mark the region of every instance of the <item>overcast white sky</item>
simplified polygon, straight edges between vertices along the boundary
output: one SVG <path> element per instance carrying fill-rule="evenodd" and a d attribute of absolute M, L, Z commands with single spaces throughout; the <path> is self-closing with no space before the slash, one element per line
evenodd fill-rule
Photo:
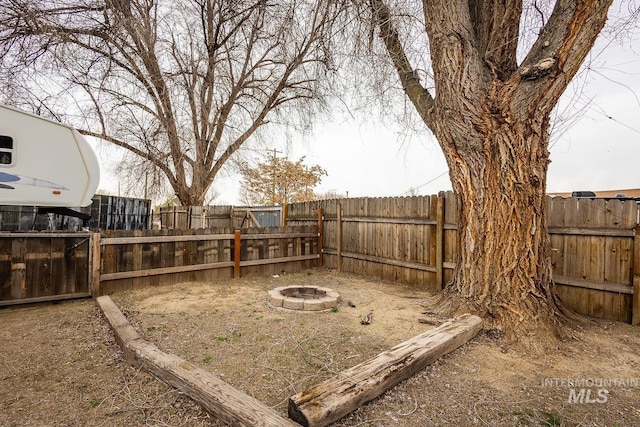
<path fill-rule="evenodd" d="M 640 187 L 640 48 L 640 34 L 636 34 L 632 41 L 610 43 L 602 37 L 598 42 L 592 52 L 590 69 L 584 71 L 567 91 L 560 104 L 561 113 L 566 108 L 578 118 L 567 131 L 552 134 L 551 155 L 547 186 L 548 193 L 581 190 L 614 190 Z M 417 188 L 418 194 L 432 194 L 451 188 L 443 155 L 434 138 L 425 130 L 423 135 L 413 135 L 408 143 L 392 125 L 380 126 L 361 124 L 356 119 L 335 117 L 330 121 L 316 128 L 314 134 L 300 137 L 300 142 L 289 147 L 275 147 L 293 160 L 306 156 L 306 164 L 317 164 L 326 169 L 328 174 L 317 189 L 319 193 L 334 192 L 351 197 L 368 196 L 373 197 L 409 195 L 411 188 Z M 220 195 L 213 204 L 240 204 L 238 176 L 227 176 L 213 182 Z M 102 171 L 101 188 L 117 193 L 117 179 L 112 176 L 106 151 L 98 150 Z"/>

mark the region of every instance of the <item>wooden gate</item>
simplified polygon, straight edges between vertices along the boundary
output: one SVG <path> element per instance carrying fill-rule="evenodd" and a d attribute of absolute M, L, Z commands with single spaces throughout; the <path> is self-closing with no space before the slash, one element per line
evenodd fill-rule
<path fill-rule="evenodd" d="M 0 233 L 0 306 L 85 297 L 91 296 L 90 289 L 91 233 L 43 233 L 30 232 L 26 233 Z"/>

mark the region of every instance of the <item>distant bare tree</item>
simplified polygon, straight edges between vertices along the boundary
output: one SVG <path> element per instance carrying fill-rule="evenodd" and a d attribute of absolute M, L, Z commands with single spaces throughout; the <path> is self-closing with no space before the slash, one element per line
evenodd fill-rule
<path fill-rule="evenodd" d="M 339 193 L 334 190 L 330 190 L 323 193 L 316 193 L 315 196 L 315 200 L 326 200 L 341 199 L 348 198 L 348 192 L 345 194 Z"/>
<path fill-rule="evenodd" d="M 328 34 L 339 11 L 333 1 L 291 0 L 121 0 L 2 0 L 0 11 L 0 80 L 4 101 L 74 124 L 84 133 L 124 148 L 135 155 L 122 167 L 132 182 L 148 180 L 148 185 L 157 185 L 165 179 L 184 205 L 202 205 L 215 178 L 241 147 L 271 121 L 287 122 L 305 119 L 310 103 L 319 106 L 321 78 L 331 67 Z"/>
<path fill-rule="evenodd" d="M 242 192 L 246 203 L 252 205 L 280 205 L 286 203 L 310 201 L 316 198 L 313 190 L 321 181 L 322 176 L 328 175 L 326 171 L 318 165 L 308 166 L 304 165 L 304 156 L 295 162 L 274 156 L 268 161 L 253 167 L 245 166 L 242 170 L 243 181 L 242 186 Z"/>

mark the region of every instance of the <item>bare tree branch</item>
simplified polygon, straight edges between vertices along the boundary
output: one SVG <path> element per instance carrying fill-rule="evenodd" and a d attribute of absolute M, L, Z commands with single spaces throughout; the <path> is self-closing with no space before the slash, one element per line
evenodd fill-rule
<path fill-rule="evenodd" d="M 303 104 L 318 102 L 322 95 L 317 89 L 327 62 L 320 44 L 326 44 L 333 24 L 340 13 L 339 2 L 302 0 L 178 0 L 174 2 L 150 0 L 8 0 L 0 12 L 0 50 L 3 54 L 0 82 L 11 82 L 12 88 L 23 87 L 22 97 L 3 100 L 13 104 L 29 105 L 34 103 L 33 95 L 52 112 L 94 136 L 124 148 L 145 160 L 152 169 L 160 170 L 183 204 L 200 205 L 217 175 L 242 145 L 256 138 L 256 132 L 268 122 L 267 117 L 289 111 L 301 115 Z"/>
<path fill-rule="evenodd" d="M 397 32 L 391 22 L 391 15 L 388 7 L 384 4 L 382 0 L 370 0 L 370 4 L 375 17 L 375 21 L 380 29 L 380 35 L 397 71 L 404 90 L 407 96 L 424 122 L 428 125 L 432 120 L 429 116 L 434 101 L 431 95 L 421 84 L 416 71 L 411 65 L 405 53 L 404 48 L 400 40 Z"/>

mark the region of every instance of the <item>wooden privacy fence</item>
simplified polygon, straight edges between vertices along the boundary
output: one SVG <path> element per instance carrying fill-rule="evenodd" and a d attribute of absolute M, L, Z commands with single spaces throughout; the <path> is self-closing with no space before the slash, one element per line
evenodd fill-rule
<path fill-rule="evenodd" d="M 453 193 L 446 193 L 442 197 L 434 196 L 398 198 L 360 198 L 299 203 L 288 205 L 286 223 L 292 225 L 308 224 L 314 222 L 317 210 L 321 209 L 323 217 L 323 256 L 325 266 L 362 275 L 424 287 L 435 290 L 440 289 L 451 278 L 457 255 L 457 239 L 456 199 Z"/>
<path fill-rule="evenodd" d="M 150 285 L 171 284 L 182 281 L 226 279 L 232 277 L 264 275 L 290 271 L 298 271 L 321 265 L 321 227 L 312 225 L 247 229 L 163 230 L 107 231 L 103 233 L 0 233 L 0 306 L 93 296 Z"/>
<path fill-rule="evenodd" d="M 100 195 L 96 195 L 92 198 L 93 202 L 89 207 L 80 209 L 81 211 L 90 214 L 92 218 L 88 225 L 91 230 L 142 230 L 150 228 L 151 200 L 134 198 Z"/>
<path fill-rule="evenodd" d="M 232 277 L 264 275 L 278 273 L 284 270 L 297 271 L 316 266 L 321 266 L 321 236 L 317 225 L 293 227 L 277 227 L 236 230 L 231 228 L 219 229 L 143 231 L 106 233 L 94 235 L 93 245 L 96 256 L 93 263 L 93 296 L 150 285 L 157 285 L 196 280 L 207 281 Z"/>
<path fill-rule="evenodd" d="M 71 208 L 82 214 L 90 215 L 91 219 L 85 223 L 82 219 L 66 215 L 61 212 L 52 212 L 46 213 L 46 209 L 41 209 L 36 206 L 14 206 L 0 205 L 0 231 L 16 232 L 21 231 L 82 231 L 85 226 L 93 231 L 102 230 L 126 230 L 149 229 L 149 218 L 151 211 L 151 200 L 101 195 L 95 195 L 92 199 L 92 204 L 86 207 Z"/>
<path fill-rule="evenodd" d="M 242 275 L 274 274 L 285 268 L 294 271 L 322 264 L 340 270 L 435 290 L 440 289 L 450 280 L 457 261 L 457 198 L 450 192 L 432 196 L 397 198 L 366 198 L 331 200 L 291 204 L 282 208 L 283 221 L 288 226 L 263 229 L 244 229 L 239 233 L 233 228 L 189 230 L 165 230 L 111 231 L 104 234 L 68 233 L 0 233 L 0 305 L 14 303 L 106 293 L 123 289 L 189 280 L 212 280 Z M 577 199 L 549 198 L 547 202 L 547 223 L 552 249 L 553 274 L 560 296 L 566 305 L 580 313 L 595 317 L 640 323 L 640 227 L 638 223 L 638 203 L 631 199 Z"/>
<path fill-rule="evenodd" d="M 219 206 L 181 206 L 163 207 L 153 214 L 153 219 L 154 227 L 159 224 L 162 229 L 189 229 L 212 228 L 222 228 L 233 227 L 231 221 L 233 206 L 221 205 Z"/>
<path fill-rule="evenodd" d="M 638 203 L 633 200 L 569 198 L 565 199 L 557 197 L 547 199 L 547 221 L 552 249 L 553 275 L 562 301 L 577 312 L 599 318 L 604 318 L 640 324 L 640 228 L 638 224 Z"/>
<path fill-rule="evenodd" d="M 158 213 L 154 215 L 153 221 L 163 229 L 176 229 L 223 228 L 230 227 L 235 228 L 274 227 L 283 225 L 282 220 L 282 206 L 258 207 L 236 207 L 228 205 L 220 206 L 177 206 L 160 208 Z"/>
<path fill-rule="evenodd" d="M 22 303 L 38 302 L 91 296 L 90 283 L 91 233 L 38 232 L 20 233 L 2 233 L 0 235 L 0 306 Z"/>
<path fill-rule="evenodd" d="M 285 209 L 287 224 L 297 225 L 313 223 L 318 209 L 323 211 L 323 257 L 325 266 L 340 270 L 435 290 L 441 289 L 450 279 L 457 260 L 457 198 L 452 192 L 431 196 L 388 198 L 362 198 L 318 201 L 292 204 Z M 591 316 L 640 324 L 640 228 L 638 224 L 638 203 L 631 199 L 579 199 L 547 198 L 547 224 L 551 242 L 554 279 L 563 302 L 577 312 Z"/>

